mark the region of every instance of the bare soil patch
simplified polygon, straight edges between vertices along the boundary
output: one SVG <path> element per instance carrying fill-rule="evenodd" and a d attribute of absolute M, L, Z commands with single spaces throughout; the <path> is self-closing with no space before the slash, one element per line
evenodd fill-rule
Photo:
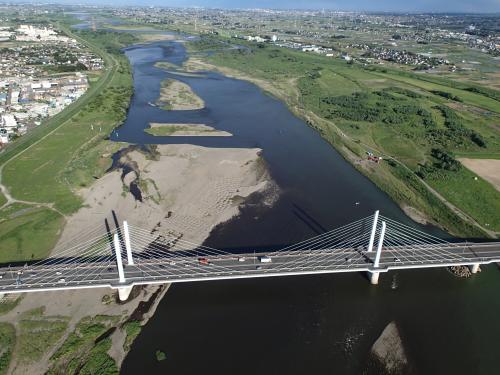
<path fill-rule="evenodd" d="M 489 182 L 500 192 L 500 160 L 494 159 L 476 159 L 460 158 L 459 160 L 464 166 L 484 179 Z"/>

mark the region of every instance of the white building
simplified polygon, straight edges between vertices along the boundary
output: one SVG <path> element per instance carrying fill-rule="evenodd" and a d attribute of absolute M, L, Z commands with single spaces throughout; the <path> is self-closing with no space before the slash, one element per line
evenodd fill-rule
<path fill-rule="evenodd" d="M 0 128 L 0 144 L 5 144 L 9 142 L 9 137 L 8 135 L 5 131 L 1 131 L 4 130 Z"/>
<path fill-rule="evenodd" d="M 302 52 L 317 52 L 319 51 L 319 47 L 314 45 L 307 45 L 302 47 Z"/>
<path fill-rule="evenodd" d="M 254 41 L 260 43 L 265 42 L 265 39 L 259 36 L 248 36 L 247 39 L 249 41 Z"/>
<path fill-rule="evenodd" d="M 17 129 L 17 122 L 13 114 L 3 114 L 1 117 L 0 126 L 10 133 L 13 132 L 16 127 Z"/>

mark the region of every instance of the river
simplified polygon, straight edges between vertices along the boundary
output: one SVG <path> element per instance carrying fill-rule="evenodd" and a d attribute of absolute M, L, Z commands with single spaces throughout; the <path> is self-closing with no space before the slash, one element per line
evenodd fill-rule
<path fill-rule="evenodd" d="M 122 367 L 122 374 L 259 374 L 380 374 L 369 360 L 370 347 L 390 321 L 397 321 L 413 372 L 420 374 L 485 374 L 496 373 L 500 327 L 496 319 L 500 314 L 500 272 L 492 266 L 468 280 L 457 279 L 444 269 L 407 271 L 381 275 L 381 285 L 371 286 L 363 274 L 344 274 L 211 282 L 173 285 L 151 319 L 136 340 Z M 283 103 L 265 94 L 253 84 L 211 72 L 191 77 L 174 76 L 153 66 L 158 60 L 181 64 L 187 57 L 183 44 L 175 41 L 162 41 L 130 47 L 125 50 L 133 68 L 135 90 L 126 122 L 111 135 L 111 139 L 139 144 L 156 143 L 190 143 L 210 147 L 259 147 L 269 170 L 280 191 L 279 199 L 272 208 L 265 208 L 256 200 L 244 208 L 240 216 L 214 230 L 205 244 L 226 249 L 274 248 L 299 241 L 371 214 L 378 208 L 386 216 L 417 227 L 389 197 L 358 172 L 313 130 L 289 111 Z M 206 108 L 198 111 L 167 112 L 147 104 L 158 99 L 161 80 L 169 77 L 177 78 L 189 85 L 206 102 Z M 142 131 L 150 122 L 202 123 L 233 133 L 234 137 L 152 137 Z M 164 361 L 158 362 L 155 356 L 157 349 L 167 354 Z M 397 289 L 391 288 L 393 276 L 397 276 Z M 436 228 L 426 227 L 427 231 L 443 235 Z"/>

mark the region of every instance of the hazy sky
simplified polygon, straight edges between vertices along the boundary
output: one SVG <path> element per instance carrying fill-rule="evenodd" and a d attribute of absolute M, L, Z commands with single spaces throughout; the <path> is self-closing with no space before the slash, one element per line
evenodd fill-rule
<path fill-rule="evenodd" d="M 496 13 L 500 12 L 500 0 L 60 0 L 55 2 L 66 3 L 86 3 L 114 5 L 152 5 L 189 7 L 190 6 L 196 6 L 230 8 L 258 8 L 319 9 L 323 8 L 327 9 L 350 10 L 385 11 L 448 12 L 467 12 Z"/>

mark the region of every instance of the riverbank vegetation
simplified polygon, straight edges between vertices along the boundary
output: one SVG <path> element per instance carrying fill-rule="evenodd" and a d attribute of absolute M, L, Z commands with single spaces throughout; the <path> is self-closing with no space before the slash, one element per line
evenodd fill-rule
<path fill-rule="evenodd" d="M 105 375 L 118 374 L 118 368 L 114 360 L 109 356 L 108 352 L 112 344 L 110 336 L 111 331 L 121 317 L 103 316 L 96 316 L 94 317 L 88 317 L 79 322 L 75 329 L 68 337 L 57 351 L 52 355 L 51 360 L 52 364 L 48 374 L 82 374 Z"/>
<path fill-rule="evenodd" d="M 16 354 L 20 363 L 33 363 L 40 360 L 43 355 L 54 346 L 63 335 L 67 328 L 69 319 L 61 316 L 45 316 L 43 306 L 23 313 L 19 321 L 19 330 L 16 347 Z"/>
<path fill-rule="evenodd" d="M 13 325 L 9 323 L 0 323 L 0 346 L 1 350 L 0 357 L 0 375 L 3 375 L 7 373 L 11 359 L 13 349 L 15 344 L 16 336 L 15 329 Z"/>
<path fill-rule="evenodd" d="M 500 130 L 497 125 L 500 120 L 500 108 L 499 93 L 492 89 L 462 82 L 455 82 L 423 73 L 418 74 L 372 65 L 363 65 L 342 60 L 265 45 L 238 41 L 243 46 L 238 49 L 221 49 L 221 38 L 208 36 L 189 43 L 189 47 L 197 56 L 229 74 L 253 81 L 269 92 L 287 102 L 291 109 L 315 128 L 350 161 L 403 207 L 410 206 L 435 223 L 458 235 L 483 237 L 488 233 L 500 232 L 500 194 L 492 185 L 462 167 L 454 155 L 474 155 L 477 159 L 500 153 Z M 376 159 L 368 160 L 368 153 L 382 157 L 378 164 Z M 214 53 L 207 55 L 210 45 Z"/>
<path fill-rule="evenodd" d="M 12 201 L 5 205 L 0 206 L 0 245 L 1 261 L 8 261 L 37 259 L 45 257 L 53 247 L 67 216 L 81 208 L 82 202 L 77 190 L 88 186 L 96 179 L 103 175 L 111 164 L 111 154 L 122 146 L 106 140 L 110 132 L 125 119 L 126 113 L 132 93 L 132 82 L 131 71 L 128 61 L 121 48 L 138 40 L 131 34 L 99 31 L 71 31 L 67 25 L 59 23 L 59 28 L 69 35 L 87 45 L 104 60 L 105 68 L 98 78 L 91 81 L 91 87 L 81 98 L 59 114 L 47 120 L 41 125 L 6 148 L 0 155 L 0 165 L 3 183 L 12 197 Z"/>

